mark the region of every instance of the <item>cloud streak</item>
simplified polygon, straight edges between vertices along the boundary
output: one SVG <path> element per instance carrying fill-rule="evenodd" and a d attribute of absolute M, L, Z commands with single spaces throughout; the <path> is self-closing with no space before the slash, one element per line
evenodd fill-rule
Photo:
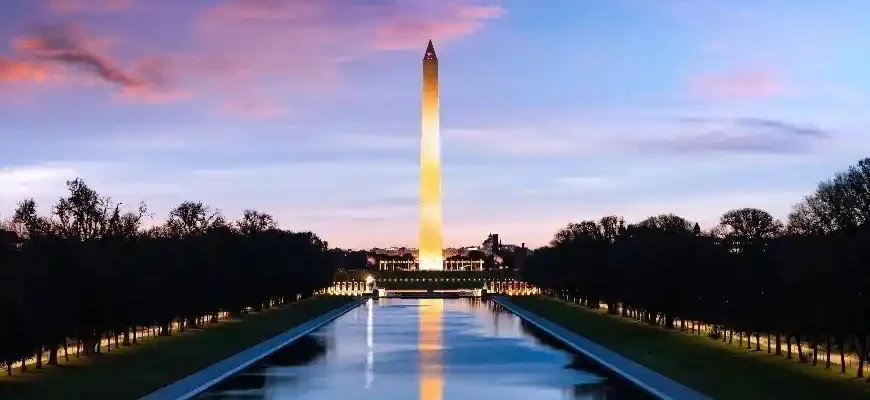
<path fill-rule="evenodd" d="M 735 121 L 736 125 L 746 128 L 766 130 L 772 132 L 777 132 L 783 135 L 791 135 L 815 138 L 825 138 L 830 137 L 831 133 L 829 131 L 813 127 L 795 125 L 781 121 L 757 118 L 740 118 Z"/>
<path fill-rule="evenodd" d="M 830 137 L 830 132 L 817 128 L 796 125 L 777 120 L 753 118 L 740 118 L 728 120 L 697 118 L 680 120 L 694 130 L 701 129 L 702 133 L 693 134 L 674 139 L 663 140 L 649 143 L 650 147 L 665 152 L 699 153 L 722 152 L 753 153 L 795 153 L 808 151 L 810 146 Z"/>
<path fill-rule="evenodd" d="M 556 156 L 589 155 L 593 156 L 642 154 L 647 155 L 669 155 L 676 152 L 686 154 L 731 153 L 757 154 L 762 153 L 793 153 L 804 152 L 833 138 L 833 134 L 830 130 L 772 119 L 744 117 L 732 118 L 711 118 L 699 117 L 611 123 L 590 121 L 576 121 L 548 126 L 495 126 L 484 129 L 449 129 L 444 131 L 445 145 L 455 151 L 460 151 L 518 157 L 541 158 Z"/>
<path fill-rule="evenodd" d="M 109 41 L 90 37 L 83 26 L 71 23 L 54 24 L 34 26 L 26 35 L 13 41 L 13 47 L 19 59 L 0 58 L 0 81 L 23 80 L 42 82 L 50 78 L 66 82 L 70 75 L 66 68 L 78 71 L 120 87 L 124 96 L 149 102 L 174 100 L 182 97 L 179 91 L 165 91 L 169 84 L 168 60 L 157 56 L 144 56 L 136 60 L 127 71 L 122 70 L 114 59 L 108 55 L 105 48 Z"/>
<path fill-rule="evenodd" d="M 66 13 L 104 11 L 117 11 L 125 9 L 132 5 L 133 0 L 47 0 L 48 9 L 56 13 Z"/>
<path fill-rule="evenodd" d="M 15 49 L 36 59 L 51 62 L 55 62 L 81 68 L 95 75 L 108 82 L 124 86 L 137 86 L 143 84 L 140 80 L 127 75 L 119 70 L 107 57 L 99 55 L 87 48 L 87 39 L 83 31 L 80 27 L 69 24 L 62 24 L 58 25 L 45 25 L 35 28 L 32 36 L 25 37 L 15 41 Z"/>

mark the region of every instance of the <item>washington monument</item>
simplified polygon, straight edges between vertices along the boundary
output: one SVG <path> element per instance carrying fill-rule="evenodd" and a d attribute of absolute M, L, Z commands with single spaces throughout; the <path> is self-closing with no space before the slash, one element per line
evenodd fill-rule
<path fill-rule="evenodd" d="M 442 209 L 440 143 L 440 125 L 438 67 L 438 61 L 433 44 L 430 38 L 423 58 L 422 99 L 421 117 L 422 121 L 420 156 L 420 209 L 419 244 L 418 257 L 420 270 L 443 270 L 442 235 Z"/>

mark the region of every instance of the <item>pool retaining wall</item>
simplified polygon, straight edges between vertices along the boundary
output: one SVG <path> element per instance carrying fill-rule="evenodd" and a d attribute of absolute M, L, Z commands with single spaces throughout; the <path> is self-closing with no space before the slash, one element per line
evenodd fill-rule
<path fill-rule="evenodd" d="M 248 348 L 224 360 L 203 369 L 169 385 L 161 388 L 139 399 L 140 400 L 185 400 L 197 395 L 225 379 L 259 361 L 285 346 L 343 315 L 353 309 L 363 304 L 367 299 L 355 299 L 349 303 L 334 309 L 314 318 L 270 339 Z"/>
<path fill-rule="evenodd" d="M 505 297 L 499 296 L 493 296 L 491 300 L 560 341 L 589 359 L 611 371 L 617 376 L 657 399 L 666 400 L 711 400 L 713 399 L 695 391 L 665 376 L 658 373 L 563 327 L 522 308 Z"/>

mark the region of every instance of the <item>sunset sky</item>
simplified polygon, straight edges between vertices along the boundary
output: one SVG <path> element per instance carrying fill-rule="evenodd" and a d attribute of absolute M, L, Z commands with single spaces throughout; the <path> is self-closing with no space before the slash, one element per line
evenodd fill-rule
<path fill-rule="evenodd" d="M 566 223 L 615 213 L 633 221 L 662 212 L 676 213 L 710 228 L 728 208 L 761 207 L 781 217 L 818 183 L 870 153 L 870 3 L 865 0 L 693 0 L 33 0 L 0 0 L 0 219 L 8 218 L 19 200 L 34 196 L 44 212 L 65 192 L 64 180 L 80 177 L 100 192 L 128 205 L 145 199 L 159 220 L 183 200 L 200 200 L 236 219 L 246 207 L 273 213 L 284 228 L 314 231 L 332 245 L 351 248 L 417 244 L 417 188 L 421 58 L 431 35 L 440 59 L 445 245 L 479 244 L 490 232 L 499 232 L 506 243 L 544 244 Z"/>

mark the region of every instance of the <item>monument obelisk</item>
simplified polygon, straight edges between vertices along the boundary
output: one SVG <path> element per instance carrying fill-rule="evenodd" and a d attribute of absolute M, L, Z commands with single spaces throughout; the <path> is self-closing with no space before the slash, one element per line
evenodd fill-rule
<path fill-rule="evenodd" d="M 422 100 L 422 125 L 420 155 L 420 217 L 418 258 L 420 270 L 443 270 L 442 235 L 442 205 L 441 182 L 439 93 L 438 80 L 438 61 L 433 44 L 430 38 L 423 59 Z"/>

